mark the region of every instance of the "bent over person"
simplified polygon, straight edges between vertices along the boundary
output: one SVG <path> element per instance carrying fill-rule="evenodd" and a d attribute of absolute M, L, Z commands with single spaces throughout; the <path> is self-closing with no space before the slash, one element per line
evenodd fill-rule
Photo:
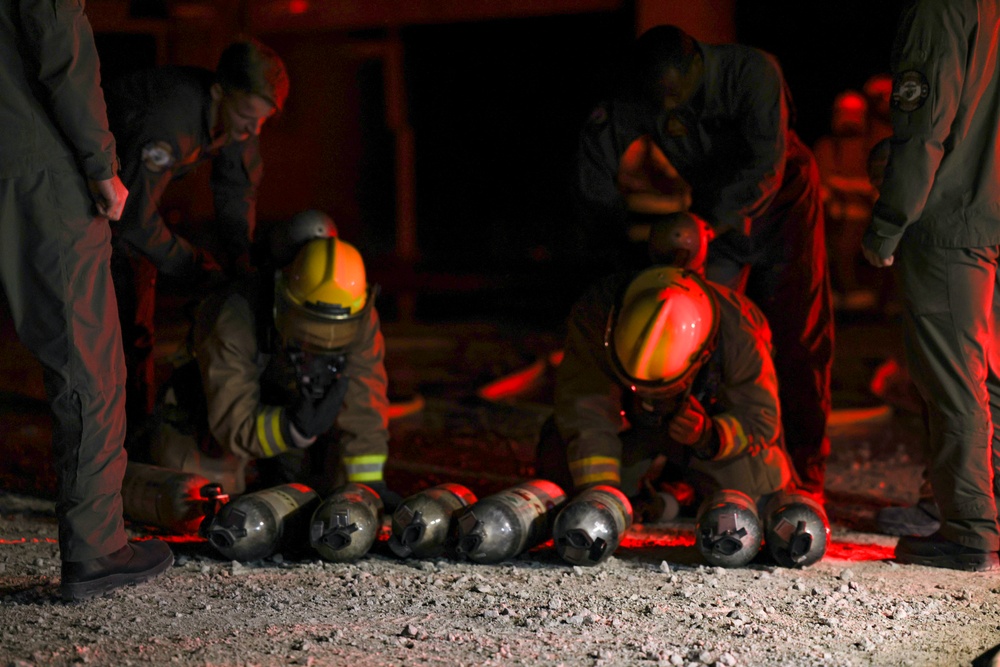
<path fill-rule="evenodd" d="M 819 174 L 811 152 L 789 126 L 791 101 L 779 64 L 766 53 L 743 45 L 704 45 L 674 26 L 657 26 L 637 40 L 615 96 L 595 108 L 581 134 L 577 190 L 590 224 L 622 226 L 630 213 L 615 181 L 622 157 L 633 142 L 647 135 L 690 187 L 691 210 L 713 226 L 717 235 L 710 247 L 706 275 L 712 281 L 746 293 L 767 317 L 774 339 L 775 363 L 780 385 L 784 440 L 805 490 L 822 495 L 829 444 L 826 427 L 831 406 L 830 385 L 833 348 L 833 314 L 827 265 Z"/>
<path fill-rule="evenodd" d="M 766 496 L 789 486 L 795 478 L 781 442 L 780 412 L 768 325 L 758 308 L 740 293 L 705 280 L 689 268 L 659 265 L 634 273 L 618 273 L 598 282 L 572 307 L 564 356 L 557 372 L 554 415 L 543 427 L 538 456 L 538 475 L 578 492 L 596 485 L 611 485 L 633 498 L 641 497 L 642 480 L 670 470 L 706 495 L 720 489 L 738 490 L 759 502 Z M 697 240 L 683 262 L 690 268 L 702 260 Z M 707 224 L 686 213 L 693 220 L 708 234 Z"/>
<path fill-rule="evenodd" d="M 17 0 L 0 3 L 0 273 L 18 337 L 40 362 L 53 419 L 52 451 L 57 485 L 56 510 L 61 561 L 61 596 L 68 601 L 89 598 L 123 585 L 143 581 L 167 570 L 174 561 L 169 547 L 158 539 L 129 544 L 122 515 L 121 486 L 126 464 L 124 388 L 125 370 L 115 298 L 109 268 L 111 232 L 107 221 L 119 219 L 128 194 L 117 174 L 115 141 L 108 127 L 93 33 L 81 2 L 46 3 Z"/>
<path fill-rule="evenodd" d="M 122 160 L 122 178 L 131 193 L 113 240 L 112 270 L 118 298 L 128 372 L 127 401 L 129 424 L 128 445 L 134 457 L 146 455 L 137 441 L 155 400 L 154 347 L 155 284 L 158 273 L 196 282 L 213 282 L 222 268 L 232 275 L 243 275 L 249 267 L 249 250 L 256 222 L 256 196 L 263 171 L 258 138 L 264 122 L 282 110 L 290 88 L 284 65 L 276 53 L 257 41 L 239 41 L 224 49 L 214 72 L 203 68 L 171 66 L 137 72 L 108 85 L 108 114 Z M 196 246 L 172 230 L 165 222 L 159 203 L 168 184 L 210 161 L 215 217 L 206 232 L 212 249 Z"/>
<path fill-rule="evenodd" d="M 152 455 L 156 464 L 197 473 L 222 485 L 227 493 L 242 493 L 248 484 L 264 486 L 293 481 L 307 484 L 324 494 L 346 482 L 363 482 L 384 495 L 383 469 L 388 455 L 388 403 L 383 340 L 374 301 L 378 289 L 367 284 L 363 260 L 354 246 L 333 236 L 307 240 L 279 273 L 272 288 L 263 269 L 256 281 L 227 287 L 207 298 L 197 309 L 190 342 L 192 361 L 178 369 L 167 383 L 161 421 L 153 436 Z M 255 461 L 257 476 L 246 474 L 250 461 Z M 293 240 L 298 233 L 285 230 L 277 232 Z M 284 241 L 271 257 L 283 255 Z"/>

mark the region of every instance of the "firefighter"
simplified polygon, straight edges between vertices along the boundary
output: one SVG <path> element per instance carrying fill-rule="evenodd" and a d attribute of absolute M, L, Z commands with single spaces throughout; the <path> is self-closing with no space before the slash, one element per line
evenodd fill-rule
<path fill-rule="evenodd" d="M 225 48 L 214 71 L 192 67 L 167 67 L 138 71 L 108 85 L 108 120 L 118 143 L 122 164 L 122 179 L 131 193 L 113 239 L 112 271 L 118 298 L 128 372 L 126 395 L 129 431 L 126 445 L 134 458 L 147 455 L 138 439 L 155 400 L 154 347 L 155 282 L 159 272 L 191 283 L 219 281 L 222 268 L 232 275 L 242 275 L 249 268 L 249 250 L 256 219 L 256 195 L 262 171 L 258 136 L 264 123 L 283 108 L 290 87 L 285 68 L 278 54 L 257 41 L 238 41 Z M 207 162 L 211 162 L 211 183 L 216 215 L 208 230 L 212 250 L 194 245 L 166 225 L 159 202 L 169 183 Z"/>
<path fill-rule="evenodd" d="M 123 449 L 125 371 L 114 293 L 107 261 L 111 254 L 109 220 L 118 220 L 129 195 L 118 175 L 115 141 L 108 128 L 94 37 L 82 3 L 6 3 L 0 4 L 0 134 L 0 281 L 5 291 L 18 337 L 40 362 L 53 419 L 52 454 L 57 483 L 56 511 L 61 565 L 60 594 L 66 600 L 86 599 L 123 585 L 143 581 L 167 570 L 174 561 L 168 545 L 156 539 L 130 545 L 124 526 L 120 491 L 127 458 Z"/>
<path fill-rule="evenodd" d="M 293 255 L 291 263 L 276 272 L 272 287 L 262 269 L 257 280 L 244 284 L 231 283 L 199 304 L 188 344 L 192 360 L 178 368 L 166 384 L 151 447 L 153 459 L 158 465 L 197 473 L 220 484 L 229 493 L 240 494 L 250 486 L 264 487 L 287 482 L 303 482 L 325 495 L 345 482 L 359 482 L 374 487 L 387 503 L 383 472 L 388 452 L 388 404 L 383 340 L 375 304 L 377 286 L 368 286 L 363 260 L 354 246 L 336 237 L 334 226 L 318 227 Z M 288 242 L 272 244 L 271 258 L 287 253 Z M 286 229 L 281 238 L 296 240 Z"/>
<path fill-rule="evenodd" d="M 672 231 L 660 234 L 661 223 L 653 223 L 650 246 L 654 260 L 684 265 L 657 264 L 637 272 L 620 272 L 598 282 L 577 301 L 570 314 L 565 352 L 556 377 L 554 414 L 543 427 L 538 452 L 538 475 L 577 492 L 598 485 L 612 485 L 637 501 L 637 517 L 644 514 L 645 490 L 655 481 L 689 483 L 703 498 L 718 488 L 742 491 L 761 504 L 774 492 L 793 486 L 795 478 L 782 444 L 777 381 L 771 357 L 770 330 L 760 310 L 740 293 L 702 278 L 700 270 L 712 231 L 706 222 L 687 212 L 664 217 Z"/>
<path fill-rule="evenodd" d="M 893 77 L 892 108 L 893 135 L 873 219 L 863 239 L 863 254 L 872 265 L 883 269 L 898 261 L 898 284 L 905 310 L 903 329 L 908 370 L 927 407 L 927 469 L 941 524 L 931 535 L 900 537 L 895 550 L 896 561 L 962 570 L 987 571 L 1000 568 L 996 494 L 998 476 L 997 421 L 1000 416 L 1000 382 L 998 378 L 998 266 L 1000 259 L 1000 171 L 998 103 L 1000 96 L 1000 4 L 984 0 L 916 0 L 901 13 L 891 57 Z"/>
<path fill-rule="evenodd" d="M 830 385 L 833 345 L 833 321 L 818 170 L 812 154 L 789 126 L 791 101 L 779 66 L 770 55 L 743 45 L 710 45 L 699 43 L 674 26 L 658 26 L 644 33 L 635 44 L 615 95 L 595 108 L 580 135 L 577 190 L 587 226 L 594 228 L 623 227 L 629 218 L 628 204 L 616 182 L 621 157 L 636 139 L 648 134 L 690 189 L 691 211 L 708 221 L 717 232 L 708 254 L 707 278 L 747 294 L 767 317 L 774 339 L 776 369 L 779 377 L 785 442 L 804 485 L 814 493 L 822 494 L 829 443 L 825 430 L 831 404 Z"/>

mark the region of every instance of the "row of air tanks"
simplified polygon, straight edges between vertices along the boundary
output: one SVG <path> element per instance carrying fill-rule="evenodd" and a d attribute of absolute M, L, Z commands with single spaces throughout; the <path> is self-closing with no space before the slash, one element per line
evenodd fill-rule
<path fill-rule="evenodd" d="M 375 543 L 386 520 L 382 499 L 365 484 L 348 483 L 325 498 L 303 484 L 287 484 L 241 495 L 231 500 L 216 486 L 198 475 L 130 462 L 122 490 L 126 518 L 179 533 L 199 532 L 223 557 L 242 562 L 261 560 L 277 553 L 307 555 L 310 549 L 329 562 L 349 562 L 366 555 Z M 464 486 L 450 483 L 430 487 L 403 500 L 392 514 L 388 548 L 397 556 L 407 558 L 462 558 L 485 564 L 504 562 L 551 539 L 557 552 L 568 563 L 585 566 L 598 565 L 615 552 L 633 521 L 632 505 L 622 492 L 610 486 L 592 486 L 569 500 L 559 485 L 535 478 L 481 499 Z M 803 567 L 818 561 L 826 551 L 830 529 L 823 507 L 807 496 L 781 492 L 769 497 L 762 512 L 747 495 L 728 489 L 706 498 L 696 514 L 696 546 L 708 563 L 725 567 L 746 566 L 765 545 L 773 559 L 782 566 Z"/>

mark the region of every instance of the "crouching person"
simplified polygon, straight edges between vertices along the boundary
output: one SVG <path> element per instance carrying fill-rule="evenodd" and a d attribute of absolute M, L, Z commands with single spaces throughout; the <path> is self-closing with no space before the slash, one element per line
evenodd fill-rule
<path fill-rule="evenodd" d="M 772 357 L 769 325 L 757 307 L 742 294 L 705 280 L 700 273 L 711 232 L 706 223 L 690 213 L 677 213 L 654 225 L 651 241 L 661 263 L 636 273 L 618 273 L 598 282 L 573 306 L 568 322 L 564 359 L 557 370 L 554 415 L 543 427 L 538 452 L 538 475 L 577 492 L 599 485 L 617 487 L 633 500 L 637 520 L 654 520 L 649 504 L 659 483 L 685 482 L 704 500 L 720 489 L 746 494 L 760 509 L 776 493 L 792 486 L 794 475 L 782 442 L 777 382 Z"/>
<path fill-rule="evenodd" d="M 189 342 L 192 361 L 178 368 L 162 395 L 158 425 L 151 450 L 156 464 L 201 474 L 233 494 L 243 493 L 249 486 L 262 487 L 301 481 L 324 495 L 346 482 L 361 482 L 384 494 L 383 468 L 388 454 L 388 404 L 383 339 L 374 302 L 378 287 L 367 285 L 364 263 L 356 248 L 337 237 L 331 220 L 326 228 L 320 220 L 298 217 L 289 228 L 279 229 L 269 256 L 275 267 L 294 259 L 276 271 L 260 270 L 256 281 L 230 286 L 206 298 L 198 307 Z"/>

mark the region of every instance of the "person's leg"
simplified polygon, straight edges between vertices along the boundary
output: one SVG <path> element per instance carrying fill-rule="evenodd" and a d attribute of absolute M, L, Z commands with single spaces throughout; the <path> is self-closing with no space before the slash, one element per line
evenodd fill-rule
<path fill-rule="evenodd" d="M 129 250 L 127 244 L 118 239 L 114 245 L 111 261 L 111 272 L 117 299 L 127 373 L 126 386 L 126 406 L 127 422 L 126 445 L 133 460 L 149 461 L 148 447 L 141 437 L 153 410 L 155 399 L 155 369 L 153 356 L 156 270 L 150 261 Z"/>
<path fill-rule="evenodd" d="M 941 515 L 941 526 L 937 534 L 922 538 L 902 537 L 897 548 L 897 560 L 968 569 L 988 569 L 996 566 L 996 551 L 1000 546 L 1000 539 L 993 493 L 991 404 L 995 402 L 987 385 L 996 275 L 997 248 L 965 249 L 940 248 L 921 245 L 905 237 L 898 251 L 900 285 L 906 309 L 905 340 L 909 367 L 915 383 L 928 405 L 927 461 L 929 477 Z M 993 557 L 980 558 L 982 551 Z"/>
<path fill-rule="evenodd" d="M 758 254 L 750 273 L 746 293 L 761 308 L 771 327 L 785 445 L 805 491 L 822 494 L 830 443 L 826 431 L 831 405 L 831 376 L 834 342 L 834 322 L 824 234 L 824 221 L 819 189 L 819 175 L 812 155 L 796 138 L 790 141 L 785 179 L 781 190 L 760 220 L 755 222 L 754 241 Z"/>
<path fill-rule="evenodd" d="M 115 298 L 109 271 L 110 235 L 107 221 L 91 216 L 92 205 L 83 178 L 69 165 L 14 179 L 0 180 L 0 242 L 4 255 L 0 270 L 19 337 L 40 361 L 54 419 L 52 448 L 58 488 L 56 502 L 61 557 L 63 562 L 62 592 L 65 599 L 82 599 L 128 583 L 143 581 L 165 570 L 174 561 L 168 547 L 155 539 L 134 548 L 127 543 L 122 514 L 121 485 L 126 462 L 124 448 L 124 366 Z"/>

